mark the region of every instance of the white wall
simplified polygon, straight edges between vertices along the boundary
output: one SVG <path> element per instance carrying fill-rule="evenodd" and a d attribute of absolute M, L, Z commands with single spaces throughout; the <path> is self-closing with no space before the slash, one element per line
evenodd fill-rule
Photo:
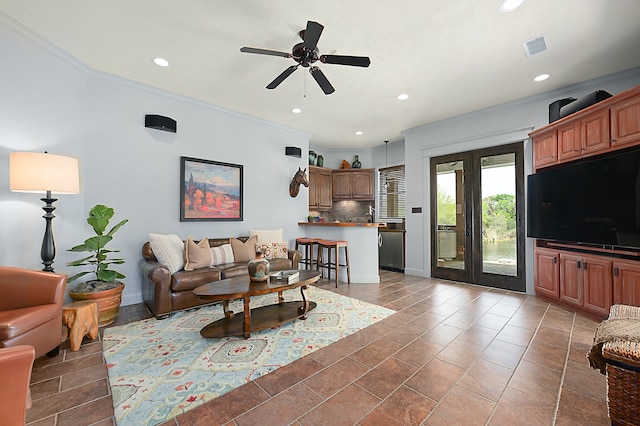
<path fill-rule="evenodd" d="M 640 84 L 640 67 L 628 71 L 554 91 L 512 102 L 408 130 L 404 133 L 405 139 L 405 156 L 407 188 L 406 253 L 406 266 L 405 273 L 420 276 L 430 276 L 430 249 L 429 166 L 431 157 L 521 141 L 525 142 L 525 175 L 532 173 L 532 153 L 531 142 L 527 135 L 532 130 L 548 124 L 548 105 L 556 100 L 572 96 L 578 98 L 597 90 L 606 90 L 613 95 Z M 526 247 L 526 275 L 527 293 L 533 293 L 533 241 L 527 238 Z M 422 207 L 422 213 L 411 214 L 411 207 Z"/>
<path fill-rule="evenodd" d="M 308 190 L 302 186 L 297 198 L 289 197 L 289 184 L 298 167 L 306 167 L 309 135 L 293 130 L 91 70 L 0 15 L 0 55 L 3 65 L 0 70 L 0 169 L 0 264 L 41 270 L 40 249 L 44 227 L 41 195 L 9 192 L 9 153 L 13 151 L 43 151 L 76 157 L 80 162 L 81 194 L 59 196 L 53 224 L 57 250 L 54 266 L 55 272 L 71 274 L 79 271 L 65 266 L 66 262 L 80 257 L 65 250 L 83 241 L 93 232 L 85 220 L 91 207 L 101 202 L 117 210 L 113 223 L 128 217 L 129 222 L 116 234 L 111 249 L 119 249 L 127 262 L 118 269 L 127 276 L 123 305 L 141 302 L 141 278 L 138 271 L 141 247 L 150 232 L 175 233 L 184 238 L 219 237 L 247 235 L 250 229 L 284 228 L 284 238 L 291 243 L 302 232 L 296 224 L 307 217 Z M 204 222 L 179 222 L 180 155 L 244 165 L 244 221 Z M 177 134 L 144 128 L 144 114 L 166 115 L 178 121 Z M 302 147 L 302 159 L 285 156 L 285 146 Z"/>

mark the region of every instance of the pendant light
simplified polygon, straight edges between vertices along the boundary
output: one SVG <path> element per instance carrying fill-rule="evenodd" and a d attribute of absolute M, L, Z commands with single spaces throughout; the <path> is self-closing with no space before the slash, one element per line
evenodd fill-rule
<path fill-rule="evenodd" d="M 386 170 L 388 167 L 388 140 L 386 140 L 384 141 L 385 145 L 385 168 Z M 388 177 L 388 173 L 385 169 L 385 179 L 384 186 L 385 191 L 387 191 L 389 187 Z"/>

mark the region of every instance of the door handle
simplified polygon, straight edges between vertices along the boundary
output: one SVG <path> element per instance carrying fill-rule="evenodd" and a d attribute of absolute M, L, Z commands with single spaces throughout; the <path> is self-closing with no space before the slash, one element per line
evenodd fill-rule
<path fill-rule="evenodd" d="M 382 237 L 381 233 L 380 235 L 379 233 L 378 240 L 378 246 L 381 247 L 382 247 L 383 242 Z"/>

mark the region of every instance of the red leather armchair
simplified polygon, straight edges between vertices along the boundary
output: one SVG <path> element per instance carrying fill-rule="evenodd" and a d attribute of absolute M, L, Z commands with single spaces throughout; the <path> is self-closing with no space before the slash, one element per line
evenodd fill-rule
<path fill-rule="evenodd" d="M 67 280 L 67 276 L 58 274 L 17 268 L 0 266 L 0 348 L 13 347 L 20 345 L 29 345 L 34 347 L 36 359 L 45 354 L 49 356 L 57 356 L 62 338 L 62 311 Z"/>
<path fill-rule="evenodd" d="M 5 425 L 24 425 L 26 418 L 26 409 L 31 407 L 31 401 L 29 389 L 30 378 L 35 354 L 34 348 L 30 346 L 22 345 L 9 348 L 0 348 L 0 422 Z"/>

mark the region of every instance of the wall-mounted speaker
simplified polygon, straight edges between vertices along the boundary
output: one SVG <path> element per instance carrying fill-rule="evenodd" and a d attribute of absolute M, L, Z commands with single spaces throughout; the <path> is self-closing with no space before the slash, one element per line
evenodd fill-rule
<path fill-rule="evenodd" d="M 169 117 L 158 115 L 145 115 L 145 127 L 160 130 L 176 133 L 177 129 L 177 122 Z"/>
<path fill-rule="evenodd" d="M 285 147 L 285 153 L 287 156 L 291 156 L 299 158 L 301 158 L 301 154 L 302 154 L 301 148 L 288 146 L 289 147 Z"/>

